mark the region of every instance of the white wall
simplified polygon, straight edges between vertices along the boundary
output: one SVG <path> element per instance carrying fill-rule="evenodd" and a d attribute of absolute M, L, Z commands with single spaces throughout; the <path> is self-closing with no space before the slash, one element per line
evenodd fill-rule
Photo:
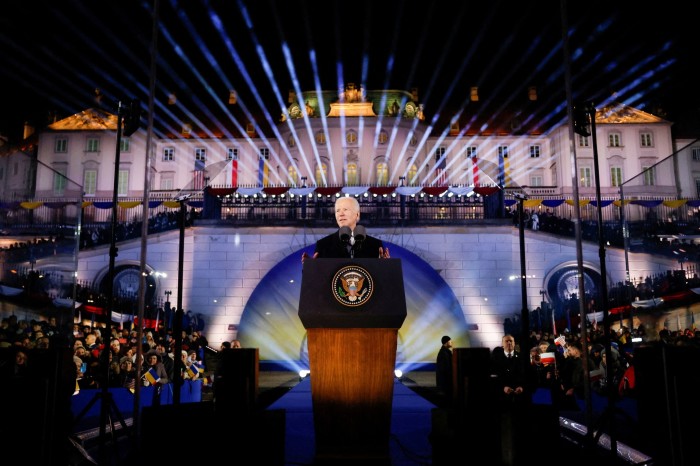
<path fill-rule="evenodd" d="M 479 327 L 468 336 L 472 346 L 496 346 L 500 344 L 504 318 L 521 314 L 520 251 L 518 229 L 505 226 L 436 227 L 393 229 L 371 229 L 371 234 L 415 253 L 438 271 L 453 291 L 462 307 L 465 323 Z M 201 313 L 205 316 L 207 337 L 214 348 L 237 335 L 227 327 L 239 323 L 248 299 L 259 282 L 272 267 L 284 258 L 331 232 L 327 229 L 315 230 L 288 227 L 230 228 L 200 226 L 186 230 L 183 269 L 183 309 Z M 528 307 L 531 311 L 540 305 L 545 278 L 548 272 L 563 262 L 577 261 L 575 240 L 527 230 L 526 235 L 526 260 Z M 173 231 L 149 237 L 147 265 L 157 271 L 168 273 L 159 283 L 159 296 L 166 290 L 172 290 L 171 302 L 176 305 L 179 231 Z M 107 268 L 109 259 L 107 248 L 80 252 L 78 279 L 92 280 Z M 673 262 L 640 254 L 629 254 L 631 277 L 647 276 L 677 267 Z M 622 250 L 606 249 L 606 267 L 610 284 L 625 281 L 625 256 Z M 125 261 L 139 261 L 140 239 L 119 245 L 117 265 Z M 584 243 L 581 248 L 582 260 L 599 270 L 599 249 L 597 243 Z"/>

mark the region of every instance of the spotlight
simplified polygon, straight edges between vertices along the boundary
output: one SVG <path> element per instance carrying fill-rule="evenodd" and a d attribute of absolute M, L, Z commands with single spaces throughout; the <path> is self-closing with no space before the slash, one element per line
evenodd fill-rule
<path fill-rule="evenodd" d="M 401 378 L 403 374 L 402 370 L 399 369 L 395 369 L 394 372 L 395 377 L 399 379 L 401 379 Z"/>
<path fill-rule="evenodd" d="M 300 381 L 310 375 L 310 370 L 306 369 L 302 369 L 301 371 L 300 369 L 298 373 Z"/>

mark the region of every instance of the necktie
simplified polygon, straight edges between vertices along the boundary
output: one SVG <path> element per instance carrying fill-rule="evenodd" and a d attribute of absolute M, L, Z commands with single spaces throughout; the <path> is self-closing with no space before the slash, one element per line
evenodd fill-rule
<path fill-rule="evenodd" d="M 512 356 L 512 353 L 509 352 L 508 355 L 509 360 Z"/>

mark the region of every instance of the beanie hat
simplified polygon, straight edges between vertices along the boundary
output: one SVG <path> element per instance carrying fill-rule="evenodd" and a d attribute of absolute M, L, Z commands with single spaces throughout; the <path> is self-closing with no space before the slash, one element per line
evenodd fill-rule
<path fill-rule="evenodd" d="M 441 342 L 443 345 L 452 339 L 448 336 L 446 335 L 442 337 Z"/>

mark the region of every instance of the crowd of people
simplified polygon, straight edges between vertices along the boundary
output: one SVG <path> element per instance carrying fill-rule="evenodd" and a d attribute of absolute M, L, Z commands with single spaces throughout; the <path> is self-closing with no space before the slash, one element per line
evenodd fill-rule
<path fill-rule="evenodd" d="M 183 330 L 180 339 L 181 354 L 175 355 L 176 339 L 171 330 L 165 330 L 162 326 L 158 329 L 144 329 L 140 342 L 137 328 L 121 328 L 117 324 L 110 326 L 73 324 L 72 332 L 61 331 L 54 316 L 44 320 L 21 321 L 15 314 L 2 319 L 0 326 L 0 347 L 12 352 L 14 357 L 0 361 L 0 373 L 4 376 L 15 376 L 31 373 L 31 354 L 38 350 L 56 348 L 70 349 L 75 367 L 76 390 L 123 387 L 133 390 L 139 380 L 144 386 L 153 385 L 159 387 L 175 380 L 178 373 L 180 380 L 197 380 L 206 376 L 205 349 L 209 343 L 200 330 Z"/>

